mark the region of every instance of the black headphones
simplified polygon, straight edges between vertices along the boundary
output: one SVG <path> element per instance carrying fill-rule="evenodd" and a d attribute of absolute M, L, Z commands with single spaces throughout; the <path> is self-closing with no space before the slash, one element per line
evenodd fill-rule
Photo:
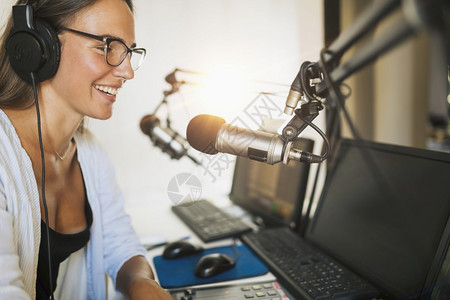
<path fill-rule="evenodd" d="M 13 27 L 6 41 L 6 51 L 13 69 L 21 79 L 28 83 L 32 83 L 31 73 L 34 73 L 37 82 L 41 82 L 54 76 L 59 66 L 61 51 L 58 36 L 50 26 L 44 22 L 38 19 L 34 20 L 32 5 L 15 5 L 13 8 Z"/>

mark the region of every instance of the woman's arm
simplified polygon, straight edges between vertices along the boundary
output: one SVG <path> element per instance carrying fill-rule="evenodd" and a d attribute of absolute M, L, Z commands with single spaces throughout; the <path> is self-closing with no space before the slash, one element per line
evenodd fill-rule
<path fill-rule="evenodd" d="M 91 231 L 91 246 L 93 250 L 93 262 L 101 260 L 102 266 L 93 276 L 99 276 L 99 271 L 106 271 L 111 278 L 117 290 L 133 299 L 174 299 L 161 288 L 154 279 L 150 265 L 144 256 L 146 252 L 131 225 L 131 219 L 124 209 L 124 198 L 115 177 L 115 171 L 108 157 L 91 133 L 87 132 L 77 140 L 80 163 L 82 167 L 87 189 L 94 215 L 94 222 Z M 95 264 L 96 269 L 100 267 Z M 94 256 L 100 254 L 101 256 Z"/>
<path fill-rule="evenodd" d="M 119 271 L 117 277 L 117 289 L 123 294 L 129 296 L 131 300 L 150 299 L 173 299 L 165 290 L 161 288 L 155 280 L 152 270 L 145 257 L 141 256 L 135 256 L 125 262 Z"/>

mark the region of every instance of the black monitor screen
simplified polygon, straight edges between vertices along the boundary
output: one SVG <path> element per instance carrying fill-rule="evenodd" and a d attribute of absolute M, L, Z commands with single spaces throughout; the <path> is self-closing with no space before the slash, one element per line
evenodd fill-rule
<path fill-rule="evenodd" d="M 292 161 L 286 165 L 282 163 L 271 165 L 245 158 L 238 157 L 236 161 L 230 198 L 234 204 L 237 204 L 255 215 L 262 218 L 267 225 L 275 225 L 286 224 L 294 228 L 298 225 L 301 215 L 302 206 L 305 195 L 309 170 L 310 168 L 308 164 Z M 309 139 L 301 138 L 295 142 L 294 147 L 312 153 L 314 141 Z"/>
<path fill-rule="evenodd" d="M 442 257 L 449 239 L 443 234 L 449 221 L 450 209 L 450 153 L 437 152 L 419 149 L 367 142 L 365 147 L 352 140 L 343 140 L 335 161 L 335 165 L 327 181 L 310 227 L 307 232 L 306 237 L 329 253 L 391 295 L 398 297 L 407 295 L 407 299 L 419 295 L 428 281 L 430 272 L 437 257 Z"/>

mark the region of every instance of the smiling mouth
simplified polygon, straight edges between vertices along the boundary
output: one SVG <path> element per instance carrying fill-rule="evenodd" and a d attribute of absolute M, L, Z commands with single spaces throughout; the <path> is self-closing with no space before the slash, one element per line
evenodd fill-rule
<path fill-rule="evenodd" d="M 107 94 L 113 96 L 117 95 L 119 90 L 120 89 L 116 88 L 105 86 L 94 84 L 93 86 L 95 89 Z"/>

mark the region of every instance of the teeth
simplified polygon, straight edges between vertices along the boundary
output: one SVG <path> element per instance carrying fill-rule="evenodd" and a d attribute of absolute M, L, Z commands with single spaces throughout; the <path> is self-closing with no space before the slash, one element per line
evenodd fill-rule
<path fill-rule="evenodd" d="M 117 95 L 119 89 L 114 88 L 105 86 L 98 85 L 94 84 L 93 87 L 96 89 L 109 94 L 112 95 Z"/>

